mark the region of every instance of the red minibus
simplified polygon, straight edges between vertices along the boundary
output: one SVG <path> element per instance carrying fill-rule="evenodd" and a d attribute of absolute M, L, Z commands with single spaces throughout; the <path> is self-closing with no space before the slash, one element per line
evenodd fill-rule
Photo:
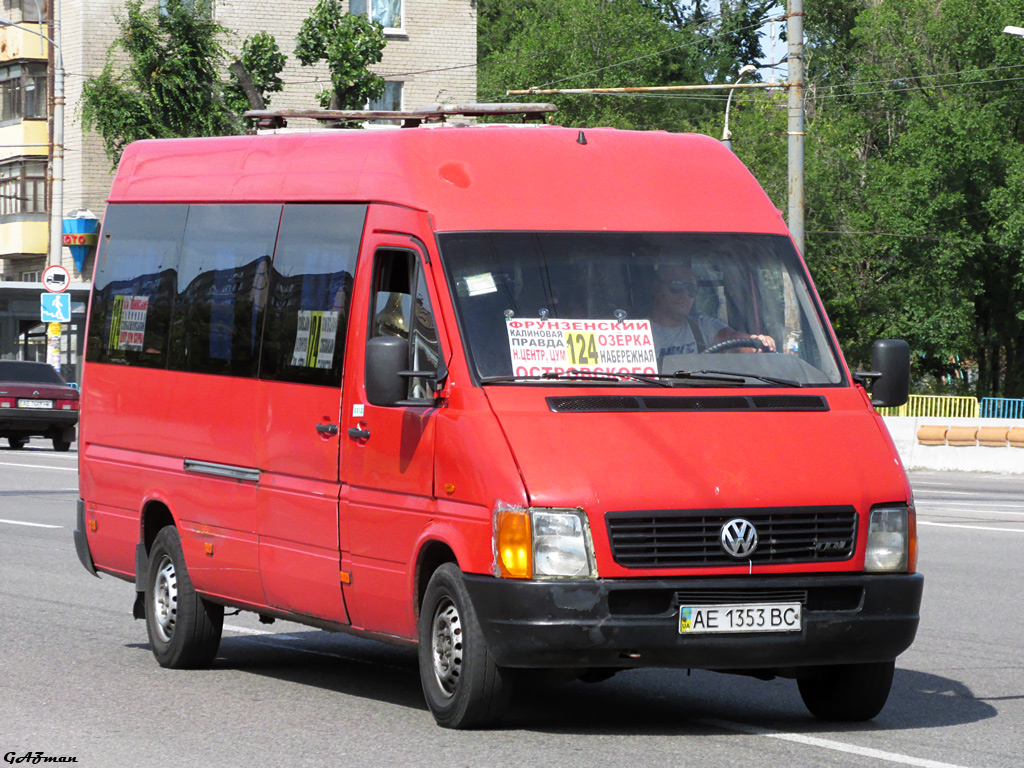
<path fill-rule="evenodd" d="M 77 553 L 87 570 L 135 582 L 135 618 L 145 619 L 152 651 L 165 668 L 204 668 L 217 655 L 225 607 L 417 647 L 425 701 L 440 726 L 466 728 L 496 722 L 523 670 L 547 670 L 593 682 L 630 667 L 676 667 L 795 679 L 808 710 L 823 719 L 862 720 L 876 716 L 889 694 L 896 658 L 916 636 L 923 579 L 916 571 L 916 521 L 911 488 L 876 406 L 906 400 L 910 357 L 903 341 L 878 340 L 871 373 L 850 374 L 805 266 L 779 213 L 738 158 L 706 136 L 536 125 L 426 125 L 401 130 L 339 130 L 137 142 L 126 148 L 113 183 L 98 248 L 83 370 Z"/>

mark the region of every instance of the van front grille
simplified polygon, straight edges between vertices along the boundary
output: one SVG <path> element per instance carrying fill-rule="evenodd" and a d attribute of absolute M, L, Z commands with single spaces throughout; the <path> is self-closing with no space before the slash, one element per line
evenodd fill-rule
<path fill-rule="evenodd" d="M 857 514 L 853 506 L 829 506 L 825 507 L 769 508 L 718 510 L 677 510 L 607 513 L 606 521 L 613 557 L 616 563 L 627 568 L 664 568 L 732 566 L 751 562 L 755 565 L 784 564 L 841 561 L 851 558 L 856 546 Z M 758 532 L 758 545 L 749 558 L 738 559 L 727 554 L 720 543 L 723 525 L 736 518 L 741 518 L 751 523 Z"/>

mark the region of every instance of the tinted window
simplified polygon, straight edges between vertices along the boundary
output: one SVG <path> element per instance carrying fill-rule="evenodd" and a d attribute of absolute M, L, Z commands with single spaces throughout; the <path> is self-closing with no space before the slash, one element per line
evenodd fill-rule
<path fill-rule="evenodd" d="M 184 230 L 188 205 L 109 205 L 105 217 L 102 240 L 97 258 L 86 356 L 88 361 L 131 364 L 149 367 L 166 367 L 171 310 L 175 291 L 175 273 L 182 234 Z"/>
<path fill-rule="evenodd" d="M 806 274 L 790 239 L 784 236 L 719 233 L 656 233 L 482 232 L 439 235 L 441 255 L 472 364 L 480 377 L 525 377 L 569 371 L 673 374 L 709 370 L 747 376 L 746 386 L 772 386 L 763 376 L 811 385 L 841 384 L 842 372 Z M 770 338 L 776 353 L 753 354 L 763 343 L 746 341 L 753 335 Z M 681 378 L 680 386 L 692 385 L 692 379 Z M 722 348 L 722 340 L 741 342 Z"/>
<path fill-rule="evenodd" d="M 258 365 L 258 354 L 269 282 L 270 263 L 281 215 L 281 205 L 192 205 L 189 210 L 179 261 L 168 367 L 184 371 L 255 377 Z"/>
<path fill-rule="evenodd" d="M 364 205 L 287 205 L 284 209 L 271 276 L 260 376 L 267 379 L 325 385 L 340 386 L 344 353 L 344 343 L 356 261 L 366 210 Z"/>

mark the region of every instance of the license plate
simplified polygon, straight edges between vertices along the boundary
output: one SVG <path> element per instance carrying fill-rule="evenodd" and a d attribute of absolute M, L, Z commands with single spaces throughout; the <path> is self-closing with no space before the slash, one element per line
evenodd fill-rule
<path fill-rule="evenodd" d="M 783 632 L 800 631 L 802 626 L 801 603 L 769 603 L 767 604 L 738 604 L 681 606 L 679 616 L 679 633 L 684 634 L 724 633 L 741 632 Z"/>
<path fill-rule="evenodd" d="M 19 399 L 16 405 L 20 408 L 41 409 L 53 409 L 53 400 L 23 399 Z"/>

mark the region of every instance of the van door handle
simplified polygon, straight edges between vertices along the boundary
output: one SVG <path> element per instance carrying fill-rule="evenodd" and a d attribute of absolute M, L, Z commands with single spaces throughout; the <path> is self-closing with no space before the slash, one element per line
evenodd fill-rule
<path fill-rule="evenodd" d="M 369 439 L 371 432 L 367 429 L 360 429 L 356 427 L 348 428 L 348 434 L 350 438 L 361 440 Z"/>
<path fill-rule="evenodd" d="M 316 424 L 316 431 L 321 434 L 329 436 L 333 436 L 338 434 L 339 429 L 336 424 Z"/>

